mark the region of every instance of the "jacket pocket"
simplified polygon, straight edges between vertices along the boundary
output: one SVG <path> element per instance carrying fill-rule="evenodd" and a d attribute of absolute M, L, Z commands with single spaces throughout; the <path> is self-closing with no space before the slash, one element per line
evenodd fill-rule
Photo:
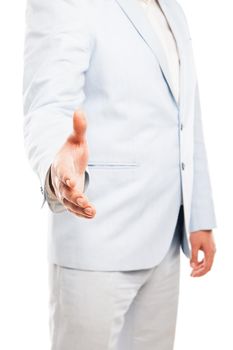
<path fill-rule="evenodd" d="M 87 166 L 93 169 L 113 169 L 111 170 L 118 169 L 125 169 L 129 168 L 138 167 L 139 165 L 139 163 L 133 162 L 98 162 L 100 161 L 96 162 L 90 161 Z"/>

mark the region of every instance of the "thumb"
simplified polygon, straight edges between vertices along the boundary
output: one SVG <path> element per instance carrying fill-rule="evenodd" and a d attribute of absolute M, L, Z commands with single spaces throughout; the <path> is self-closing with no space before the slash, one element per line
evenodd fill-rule
<path fill-rule="evenodd" d="M 198 265 L 198 246 L 193 246 L 192 249 L 192 254 L 191 258 L 190 265 L 193 267 Z"/>
<path fill-rule="evenodd" d="M 79 109 L 75 111 L 73 115 L 73 141 L 76 143 L 84 143 L 85 141 L 85 136 L 87 125 L 85 114 L 81 109 Z"/>

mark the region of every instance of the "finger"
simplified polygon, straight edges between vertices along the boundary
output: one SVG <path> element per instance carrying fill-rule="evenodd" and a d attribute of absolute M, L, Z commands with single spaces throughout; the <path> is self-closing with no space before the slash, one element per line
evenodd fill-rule
<path fill-rule="evenodd" d="M 199 269 L 191 273 L 191 276 L 194 277 L 201 277 L 204 273 L 205 275 L 204 271 L 205 271 L 203 267 L 202 269 Z"/>
<path fill-rule="evenodd" d="M 209 270 L 206 266 L 203 266 L 203 267 L 195 271 L 190 275 L 193 277 L 200 277 L 206 274 Z"/>
<path fill-rule="evenodd" d="M 78 196 L 76 199 L 76 206 L 77 204 L 81 207 L 84 208 L 91 205 L 91 203 L 89 203 L 88 199 L 84 196 Z"/>
<path fill-rule="evenodd" d="M 63 201 L 63 203 L 66 208 L 73 213 L 74 213 L 79 216 L 86 217 L 93 217 L 95 215 L 95 211 L 90 208 L 90 207 L 83 209 L 78 207 L 64 198 Z M 87 211 L 87 209 L 90 209 L 90 211 Z"/>
<path fill-rule="evenodd" d="M 56 177 L 57 177 L 57 181 L 59 181 L 63 183 L 63 184 L 67 186 L 71 189 L 74 189 L 77 185 L 77 187 L 82 186 L 83 189 L 83 185 L 85 182 L 85 173 L 82 171 L 81 171 L 76 174 L 67 172 L 67 169 L 61 168 L 57 171 L 55 178 Z"/>
<path fill-rule="evenodd" d="M 198 254 L 199 246 L 197 246 L 193 245 L 192 248 L 190 264 L 193 268 L 194 267 L 198 266 Z"/>
<path fill-rule="evenodd" d="M 85 137 L 87 125 L 85 114 L 81 109 L 79 109 L 75 111 L 73 117 L 73 141 L 78 144 L 86 142 L 85 141 Z"/>
<path fill-rule="evenodd" d="M 202 261 L 198 262 L 198 264 L 193 267 L 192 272 L 196 271 L 202 268 L 203 268 L 204 264 L 205 264 L 204 259 Z"/>
<path fill-rule="evenodd" d="M 206 255 L 205 262 L 206 270 L 209 271 L 211 270 L 213 264 L 214 258 L 214 253 L 210 252 L 207 254 Z"/>
<path fill-rule="evenodd" d="M 207 248 L 204 248 L 204 258 L 206 267 L 208 271 L 210 270 L 213 264 L 215 252 L 214 248 L 207 246 Z"/>
<path fill-rule="evenodd" d="M 211 270 L 213 262 L 213 255 L 211 254 L 207 255 L 205 255 L 203 264 L 202 265 L 202 266 L 192 272 L 192 276 L 195 277 L 199 277 L 204 275 Z"/>
<path fill-rule="evenodd" d="M 76 186 L 76 182 L 74 178 L 70 176 L 64 176 L 64 181 L 65 185 L 66 185 L 70 188 L 72 189 L 73 188 Z"/>
<path fill-rule="evenodd" d="M 70 209 L 67 209 L 68 211 L 79 217 L 81 217 L 87 219 L 93 219 L 93 216 L 88 216 L 80 214 L 78 214 L 74 211 Z"/>
<path fill-rule="evenodd" d="M 80 208 L 85 208 L 89 206 L 92 207 L 92 205 L 89 201 L 87 197 L 80 191 L 76 190 L 72 190 L 66 186 L 65 187 L 62 183 L 61 185 L 60 192 L 61 192 L 61 196 L 70 202 L 77 206 L 82 207 Z"/>
<path fill-rule="evenodd" d="M 68 169 L 63 166 L 58 166 L 54 168 L 54 175 L 53 177 L 56 183 L 57 187 L 59 186 L 58 182 L 60 182 L 67 186 L 71 188 L 74 188 L 76 185 L 76 178 L 73 173 L 70 172 L 72 171 L 68 171 L 66 170 Z"/>

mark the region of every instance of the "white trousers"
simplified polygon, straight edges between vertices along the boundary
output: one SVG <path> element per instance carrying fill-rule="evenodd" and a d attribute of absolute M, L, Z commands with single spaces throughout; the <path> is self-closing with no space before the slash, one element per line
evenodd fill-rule
<path fill-rule="evenodd" d="M 49 302 L 50 318 L 49 322 L 51 339 L 51 350 L 172 350 L 174 345 L 176 323 L 179 291 L 181 220 L 179 216 L 171 245 L 165 257 L 159 265 L 147 269 L 127 271 L 95 271 L 75 269 L 54 264 L 50 264 L 49 274 L 50 296 Z"/>

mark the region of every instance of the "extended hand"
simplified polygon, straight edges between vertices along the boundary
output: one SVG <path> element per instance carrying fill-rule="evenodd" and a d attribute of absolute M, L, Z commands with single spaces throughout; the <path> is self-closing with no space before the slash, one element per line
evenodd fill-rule
<path fill-rule="evenodd" d="M 191 275 L 193 277 L 199 277 L 207 273 L 211 269 L 213 264 L 214 258 L 216 252 L 216 248 L 213 236 L 212 230 L 199 230 L 201 231 L 196 231 L 191 233 L 190 236 L 190 241 L 192 249 L 192 256 L 190 260 L 190 264 L 193 269 Z M 198 251 L 200 250 L 204 252 L 204 258 L 200 261 L 198 261 Z"/>
<path fill-rule="evenodd" d="M 64 144 L 57 154 L 54 161 L 51 166 L 51 179 L 53 191 L 57 198 L 67 209 L 69 211 L 78 216 L 89 218 L 93 218 L 96 213 L 94 206 L 89 201 L 87 197 L 83 193 L 85 177 L 85 171 L 88 161 L 88 149 L 85 134 L 87 126 L 86 119 L 83 111 L 79 110 L 73 114 L 73 133 L 69 136 Z"/>

